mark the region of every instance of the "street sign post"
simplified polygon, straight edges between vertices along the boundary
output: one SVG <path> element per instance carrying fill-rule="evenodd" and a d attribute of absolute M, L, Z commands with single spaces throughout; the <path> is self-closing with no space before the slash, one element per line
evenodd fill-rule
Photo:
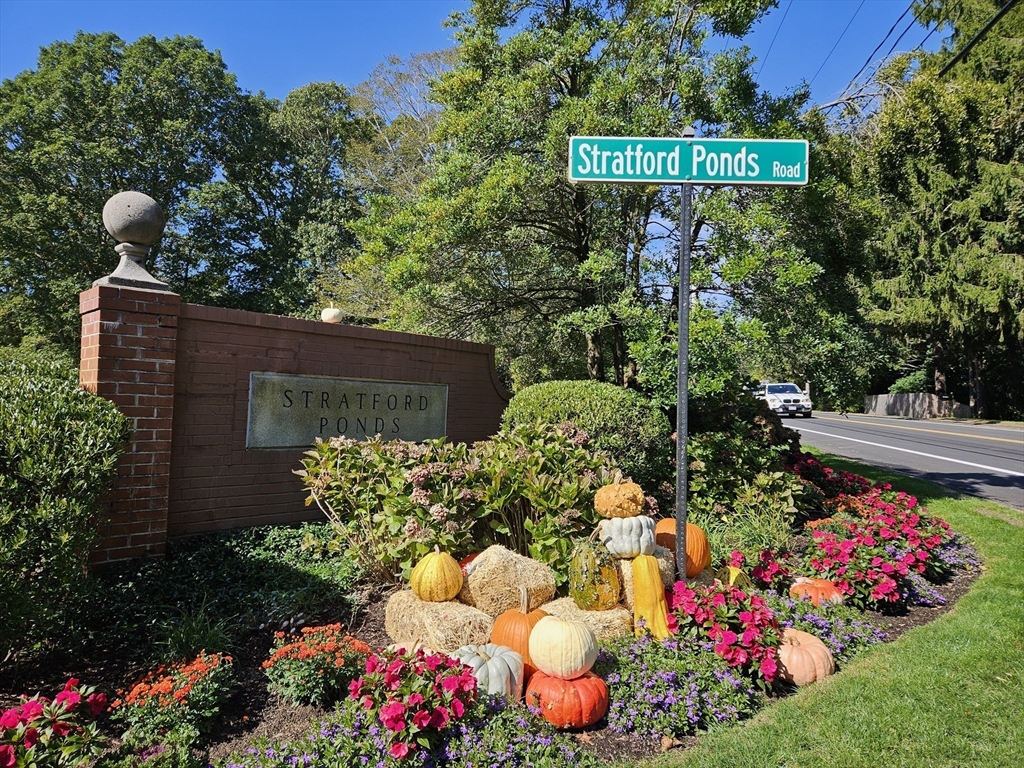
<path fill-rule="evenodd" d="M 571 137 L 568 180 L 573 183 L 683 184 L 798 186 L 808 182 L 808 142 L 803 140 L 665 138 Z"/>
<path fill-rule="evenodd" d="M 676 451 L 676 574 L 681 581 L 686 578 L 687 465 L 688 415 L 688 342 L 690 269 L 692 218 L 692 189 L 694 184 L 718 185 L 800 186 L 808 183 L 809 145 L 803 140 L 745 139 L 697 139 L 692 128 L 687 128 L 682 137 L 570 137 L 568 180 L 573 183 L 680 185 L 679 293 L 678 327 Z"/>

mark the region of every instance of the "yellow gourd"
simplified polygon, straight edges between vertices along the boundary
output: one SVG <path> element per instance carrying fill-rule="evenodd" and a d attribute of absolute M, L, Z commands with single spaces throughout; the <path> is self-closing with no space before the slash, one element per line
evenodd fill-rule
<path fill-rule="evenodd" d="M 430 602 L 441 602 L 451 600 L 460 592 L 463 582 L 462 571 L 457 561 L 447 553 L 441 551 L 435 546 L 435 551 L 424 556 L 413 569 L 410 576 L 410 585 L 414 593 L 422 600 Z"/>
<path fill-rule="evenodd" d="M 632 569 L 634 593 L 634 622 L 637 634 L 642 633 L 638 622 L 643 621 L 646 629 L 657 639 L 665 639 L 671 635 L 667 621 L 668 607 L 657 559 L 650 555 L 641 555 L 632 560 Z"/>

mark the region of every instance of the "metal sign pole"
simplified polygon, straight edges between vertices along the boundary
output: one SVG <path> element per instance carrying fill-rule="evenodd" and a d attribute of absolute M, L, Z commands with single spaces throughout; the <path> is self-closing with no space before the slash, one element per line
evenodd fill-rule
<path fill-rule="evenodd" d="M 691 235 L 692 231 L 692 184 L 683 182 L 680 186 L 680 214 L 678 312 L 677 396 L 676 441 L 676 565 L 677 579 L 686 582 L 686 543 L 687 497 L 688 383 L 688 350 L 689 332 Z"/>

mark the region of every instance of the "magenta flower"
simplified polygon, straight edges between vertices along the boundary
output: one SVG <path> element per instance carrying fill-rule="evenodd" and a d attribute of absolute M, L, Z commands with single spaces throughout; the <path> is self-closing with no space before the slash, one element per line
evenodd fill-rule
<path fill-rule="evenodd" d="M 403 759 L 410 753 L 410 746 L 403 742 L 394 742 L 389 749 L 390 754 L 397 759 Z"/>

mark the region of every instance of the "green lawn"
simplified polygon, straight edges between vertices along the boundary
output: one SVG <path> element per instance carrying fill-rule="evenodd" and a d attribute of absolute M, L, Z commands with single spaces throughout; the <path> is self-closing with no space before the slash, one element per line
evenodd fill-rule
<path fill-rule="evenodd" d="M 838 469 L 848 469 L 916 495 L 929 511 L 947 520 L 954 529 L 970 537 L 986 563 L 984 573 L 950 613 L 891 642 L 870 648 L 844 671 L 766 709 L 746 723 L 706 735 L 695 750 L 668 753 L 655 763 L 659 766 L 770 767 L 826 766 L 840 768 L 892 766 L 972 766 L 1024 767 L 1024 513 L 970 497 L 954 495 L 933 484 L 824 455 L 823 462 Z"/>

